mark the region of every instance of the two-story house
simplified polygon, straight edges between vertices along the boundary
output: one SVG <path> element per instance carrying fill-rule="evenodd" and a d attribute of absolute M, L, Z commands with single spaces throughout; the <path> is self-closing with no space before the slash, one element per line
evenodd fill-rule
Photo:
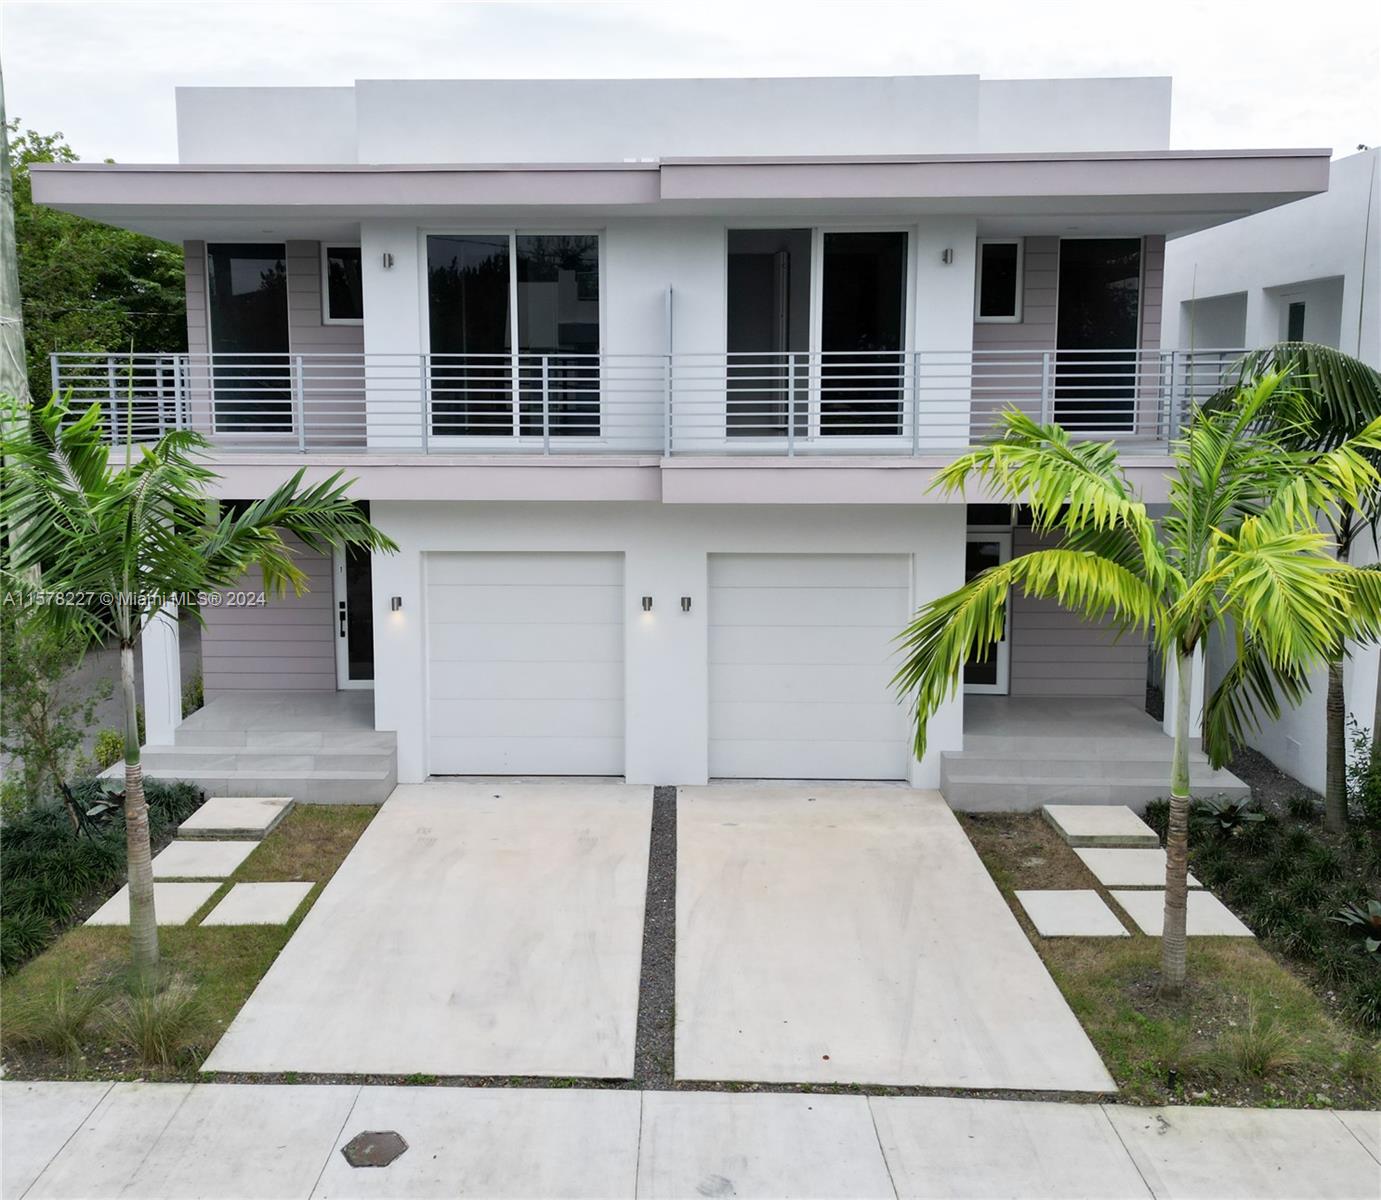
<path fill-rule="evenodd" d="M 1168 742 L 1145 712 L 1147 643 L 1018 597 L 1003 643 L 969 667 L 960 690 L 932 723 L 928 756 L 915 761 L 906 711 L 892 694 L 893 640 L 916 606 L 1035 542 L 1017 510 L 929 491 L 935 472 L 1014 404 L 1091 437 L 1119 439 L 1148 502 L 1163 499 L 1167 444 L 1191 399 L 1217 386 L 1224 360 L 1160 348 L 1165 240 L 1326 190 L 1327 150 L 1170 150 L 1168 79 L 996 80 L 952 77 L 569 81 L 359 81 L 352 87 L 179 89 L 177 164 L 35 166 L 38 201 L 185 246 L 189 353 L 54 356 L 53 386 L 108 405 L 116 437 L 132 391 L 136 437 L 184 426 L 208 435 L 224 500 L 254 498 L 301 467 L 314 480 L 342 470 L 401 553 L 304 562 L 315 584 L 308 597 L 203 611 L 206 712 L 240 712 L 259 738 L 181 736 L 168 625 L 145 639 L 150 744 L 257 758 L 151 768 L 216 777 L 235 791 L 273 790 L 276 769 L 307 799 L 368 793 L 349 770 L 350 737 L 318 743 L 339 755 L 270 763 L 271 734 L 305 733 L 333 703 L 396 742 L 398 780 L 440 775 L 593 775 L 681 785 L 716 777 L 895 780 L 944 789 L 954 804 L 1011 804 L 1163 791 Z"/>

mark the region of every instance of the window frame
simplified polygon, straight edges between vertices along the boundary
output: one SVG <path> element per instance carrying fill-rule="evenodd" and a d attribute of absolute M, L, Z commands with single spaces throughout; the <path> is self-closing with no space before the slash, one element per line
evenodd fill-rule
<path fill-rule="evenodd" d="M 284 362 L 291 372 L 294 339 L 291 310 L 291 267 L 287 249 L 287 240 L 270 237 L 202 239 L 201 246 L 202 286 L 201 293 L 205 309 L 206 353 L 206 395 L 210 410 L 211 436 L 223 434 L 254 437 L 275 438 L 297 435 L 299 423 L 296 407 L 290 406 L 288 425 L 281 429 L 244 431 L 222 424 L 219 417 L 215 375 L 217 350 L 214 337 L 211 257 L 213 246 L 282 245 L 285 280 L 285 311 L 284 315 L 287 349 L 283 352 Z"/>
<path fill-rule="evenodd" d="M 355 249 L 360 251 L 361 279 L 361 307 L 363 315 L 363 256 L 361 242 L 323 241 L 320 245 L 320 271 L 321 321 L 323 325 L 363 326 L 365 317 L 353 318 L 333 317 L 330 312 L 329 275 L 329 252 L 334 249 Z"/>
<path fill-rule="evenodd" d="M 974 304 L 974 322 L 986 324 L 1020 324 L 1023 320 L 1024 296 L 1024 237 L 994 237 L 976 239 Z M 1010 315 L 982 315 L 981 308 L 984 259 L 983 251 L 987 245 L 1013 245 L 1017 248 L 1015 281 L 1014 312 Z"/>

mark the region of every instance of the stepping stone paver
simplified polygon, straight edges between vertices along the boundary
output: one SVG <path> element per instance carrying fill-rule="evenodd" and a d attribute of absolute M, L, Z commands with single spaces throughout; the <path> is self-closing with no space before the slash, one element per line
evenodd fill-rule
<path fill-rule="evenodd" d="M 253 882 L 234 884 L 228 893 L 202 921 L 202 926 L 219 925 L 281 925 L 287 923 L 306 898 L 314 885 L 310 882 Z"/>
<path fill-rule="evenodd" d="M 222 840 L 229 839 L 261 839 L 274 829 L 292 807 L 294 801 L 289 797 L 211 797 L 178 828 L 179 838 Z"/>
<path fill-rule="evenodd" d="M 153 859 L 153 875 L 161 879 L 224 879 L 235 871 L 258 845 L 257 841 L 174 840 Z"/>
<path fill-rule="evenodd" d="M 1147 888 L 1164 888 L 1166 873 L 1166 851 L 1159 849 L 1075 848 L 1075 852 L 1104 887 Z M 1202 886 L 1192 873 L 1187 877 L 1190 888 L 1198 888 Z"/>
<path fill-rule="evenodd" d="M 161 925 L 185 925 L 192 917 L 221 886 L 219 882 L 155 882 L 154 887 L 154 900 L 157 923 Z M 127 926 L 129 922 L 129 890 L 126 884 L 84 923 L 90 926 Z"/>
<path fill-rule="evenodd" d="M 1091 805 L 1047 804 L 1042 807 L 1042 813 L 1069 845 L 1077 847 L 1133 847 L 1156 848 L 1161 844 L 1157 835 L 1130 807 L 1122 805 Z"/>
<path fill-rule="evenodd" d="M 1118 918 L 1094 890 L 1019 890 L 1014 893 L 1042 937 L 1083 936 L 1130 937 L 1129 933 Z"/>
<path fill-rule="evenodd" d="M 1191 891 L 1188 896 L 1186 927 L 1188 936 L 1255 936 L 1221 901 L 1207 891 Z M 1163 890 L 1113 890 L 1110 895 L 1132 918 L 1142 932 L 1150 936 L 1161 936 L 1163 929 L 1164 894 Z"/>

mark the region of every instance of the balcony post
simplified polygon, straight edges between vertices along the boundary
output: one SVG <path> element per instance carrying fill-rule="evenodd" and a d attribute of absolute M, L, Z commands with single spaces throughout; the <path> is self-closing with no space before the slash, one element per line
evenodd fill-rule
<path fill-rule="evenodd" d="M 1053 357 L 1054 352 L 1050 350 L 1042 350 L 1040 410 L 1040 424 L 1049 424 L 1053 416 L 1052 389 Z"/>
<path fill-rule="evenodd" d="M 429 355 L 425 353 L 419 355 L 419 369 L 421 412 L 420 442 L 423 453 L 427 453 L 429 448 L 430 420 L 430 370 Z"/>
<path fill-rule="evenodd" d="M 303 368 L 302 355 L 294 355 L 292 368 L 294 401 L 296 412 L 297 438 L 299 452 L 306 452 L 305 402 Z"/>
<path fill-rule="evenodd" d="M 907 356 L 911 364 L 910 381 L 908 385 L 912 399 L 912 421 L 911 456 L 915 457 L 919 454 L 920 408 L 920 385 L 921 351 L 918 350 Z"/>
<path fill-rule="evenodd" d="M 118 407 L 117 380 L 115 360 L 114 355 L 107 355 L 107 375 L 109 410 L 109 437 L 112 445 L 118 444 Z"/>
<path fill-rule="evenodd" d="M 60 382 L 60 370 L 58 354 L 54 352 L 50 354 L 50 369 L 51 391 L 51 396 L 57 396 L 59 392 Z"/>
<path fill-rule="evenodd" d="M 673 370 L 672 356 L 669 351 L 663 357 L 664 439 L 664 457 L 671 457 L 673 453 Z"/>
<path fill-rule="evenodd" d="M 794 387 L 789 392 L 789 398 L 787 428 L 787 457 L 794 457 L 795 447 L 795 406 Z M 788 357 L 791 364 L 791 372 L 794 383 L 796 352 L 788 350 Z M 808 363 L 808 372 L 810 367 Z"/>
<path fill-rule="evenodd" d="M 549 355 L 543 353 L 541 361 L 542 430 L 543 438 L 543 455 L 550 455 L 549 395 Z"/>

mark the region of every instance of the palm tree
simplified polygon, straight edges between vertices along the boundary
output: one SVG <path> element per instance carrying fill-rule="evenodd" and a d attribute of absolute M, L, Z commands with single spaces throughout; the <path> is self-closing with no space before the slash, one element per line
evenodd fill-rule
<path fill-rule="evenodd" d="M 57 396 L 40 409 L 7 402 L 0 447 L 0 522 L 12 535 L 2 569 L 6 603 L 32 596 L 35 572 L 41 572 L 43 597 L 61 597 L 65 603 L 40 602 L 37 609 L 75 639 L 109 638 L 118 642 L 125 729 L 125 811 L 133 965 L 137 979 L 150 982 L 159 960 L 148 827 L 135 699 L 134 652 L 146 622 L 178 597 L 235 584 L 252 565 L 261 567 L 266 592 L 303 591 L 307 583 L 282 535 L 293 534 L 311 550 L 325 552 L 341 543 L 387 551 L 397 547 L 365 519 L 337 475 L 303 489 L 302 470 L 267 496 L 238 511 L 217 514 L 206 490 L 216 474 L 197 460 L 207 447 L 204 437 L 189 431 L 175 431 L 137 452 L 127 444 L 123 465 L 114 460 L 95 404 L 78 417 Z"/>
<path fill-rule="evenodd" d="M 1110 618 L 1121 630 L 1147 629 L 1178 681 L 1172 762 L 1161 985 L 1167 995 L 1177 995 L 1184 985 L 1191 674 L 1193 656 L 1212 630 L 1234 638 L 1237 660 L 1203 707 L 1203 739 L 1211 761 L 1222 766 L 1259 712 L 1279 714 L 1279 697 L 1298 702 L 1306 675 L 1346 634 L 1381 630 L 1381 574 L 1354 569 L 1334 557 L 1331 544 L 1316 524 L 1316 513 L 1356 509 L 1381 479 L 1367 456 L 1381 448 L 1381 419 L 1321 454 L 1292 449 L 1275 428 L 1261 429 L 1263 407 L 1304 410 L 1304 398 L 1277 372 L 1241 388 L 1231 404 L 1215 411 L 1197 411 L 1174 448 L 1167 516 L 1155 523 L 1134 493 L 1112 443 L 1074 442 L 1059 425 L 1039 425 L 1017 410 L 1006 413 L 998 440 L 957 459 L 940 473 L 935 486 L 954 493 L 973 481 L 995 498 L 1029 504 L 1036 532 L 1060 534 L 1060 544 L 987 569 L 958 589 L 923 606 L 900 637 L 905 657 L 893 683 L 914 707 L 917 757 L 925 752 L 927 720 L 956 689 L 966 660 L 987 655 L 1002 633 L 1011 589 L 1054 601 L 1090 619 Z"/>
<path fill-rule="evenodd" d="M 1326 451 L 1355 436 L 1381 415 L 1381 372 L 1335 348 L 1312 343 L 1282 343 L 1247 355 L 1240 366 L 1243 381 L 1294 364 L 1293 383 L 1306 399 L 1309 419 L 1299 422 L 1288 408 L 1277 415 L 1272 405 L 1265 412 L 1266 420 L 1277 426 L 1277 436 L 1294 450 Z M 1346 703 L 1343 665 L 1347 647 L 1338 642 L 1327 656 L 1326 724 L 1325 825 L 1332 831 L 1341 832 L 1347 824 L 1346 761 Z M 1348 562 L 1357 539 L 1369 529 L 1374 537 L 1381 512 L 1381 494 L 1371 492 L 1360 512 L 1348 507 L 1322 514 L 1339 560 Z"/>

